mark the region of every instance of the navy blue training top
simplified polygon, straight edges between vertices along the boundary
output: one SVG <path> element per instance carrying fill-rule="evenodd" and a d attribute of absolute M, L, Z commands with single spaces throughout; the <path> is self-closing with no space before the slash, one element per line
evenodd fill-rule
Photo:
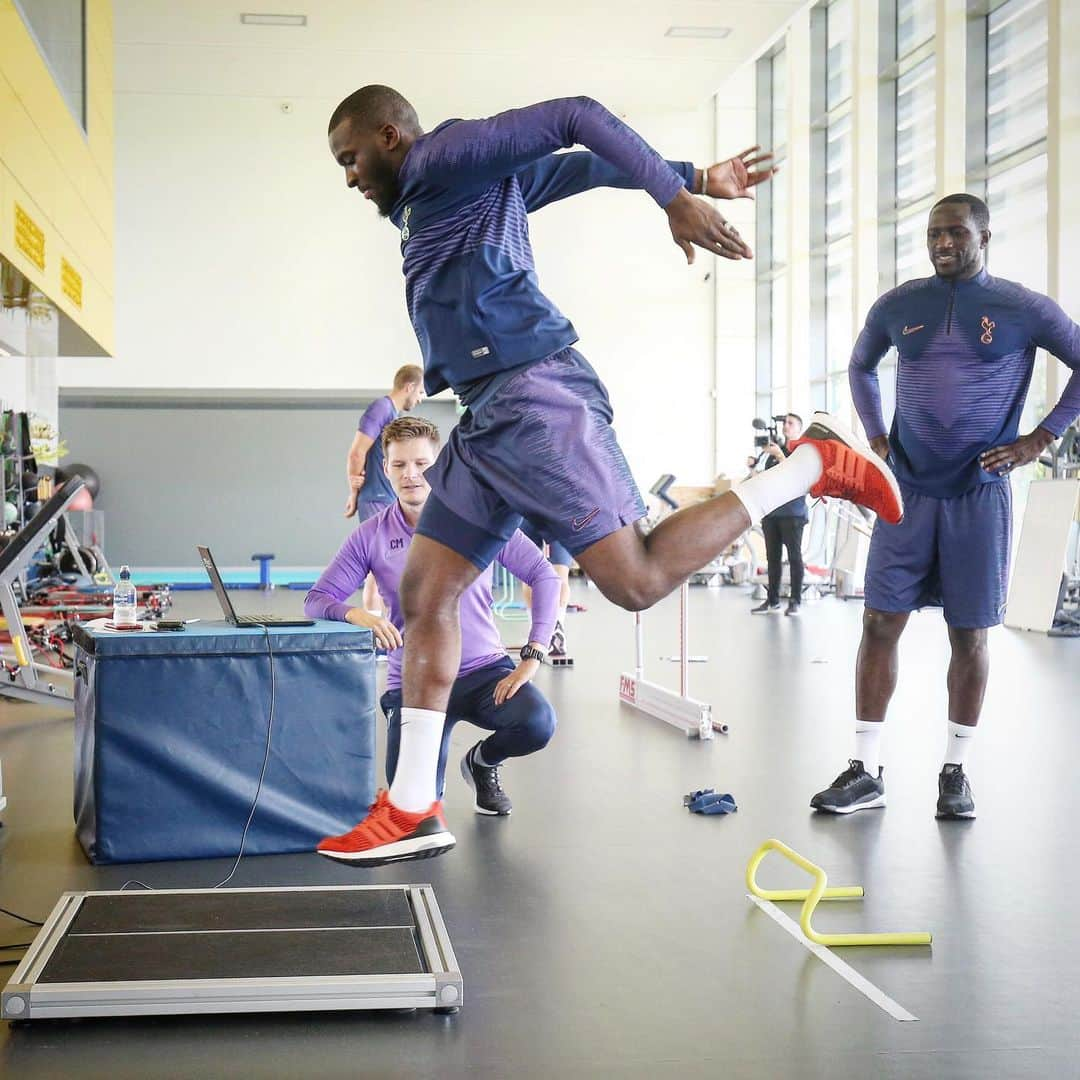
<path fill-rule="evenodd" d="M 543 359 L 573 344 L 578 336 L 570 320 L 542 293 L 536 276 L 526 214 L 551 202 L 599 186 L 645 189 L 660 206 L 666 206 L 695 176 L 691 163 L 667 163 L 624 123 L 592 99 L 581 97 L 549 101 L 481 120 L 449 120 L 416 140 L 406 155 L 399 174 L 400 194 L 389 216 L 400 231 L 408 311 L 424 357 L 426 392 L 432 395 L 447 387 L 466 394 L 477 382 Z M 594 153 L 555 154 L 578 143 Z"/>
<path fill-rule="evenodd" d="M 910 281 L 886 293 L 871 308 L 850 360 L 849 377 L 854 402 L 869 439 L 886 434 L 876 367 L 891 345 L 898 351 L 895 415 L 889 436 L 892 468 L 900 481 L 920 493 L 942 498 L 958 496 L 982 484 L 1007 480 L 982 469 L 978 459 L 982 452 L 1015 440 L 1031 378 L 1036 348 L 1044 348 L 1074 370 L 1057 405 L 1038 425 L 1059 437 L 1080 413 L 1080 327 L 1050 298 L 983 271 L 967 281 L 955 281 L 936 276 Z"/>

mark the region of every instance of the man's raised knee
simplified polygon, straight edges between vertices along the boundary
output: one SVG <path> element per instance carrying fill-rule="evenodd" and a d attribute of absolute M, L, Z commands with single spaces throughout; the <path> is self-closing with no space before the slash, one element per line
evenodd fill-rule
<path fill-rule="evenodd" d="M 649 581 L 620 582 L 604 585 L 597 583 L 602 593 L 612 602 L 630 612 L 640 612 L 651 607 L 666 594 L 650 582 Z"/>

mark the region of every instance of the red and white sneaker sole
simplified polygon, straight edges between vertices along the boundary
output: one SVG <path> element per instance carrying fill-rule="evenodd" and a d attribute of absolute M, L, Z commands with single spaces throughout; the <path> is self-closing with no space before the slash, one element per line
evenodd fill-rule
<path fill-rule="evenodd" d="M 903 517 L 903 500 L 899 485 L 892 471 L 873 449 L 847 426 L 831 414 L 819 411 L 812 414 L 811 420 L 801 438 L 814 440 L 814 436 L 809 433 L 816 423 L 831 433 L 840 441 L 863 456 L 887 483 L 893 493 L 900 508 L 900 521 Z"/>
<path fill-rule="evenodd" d="M 332 859 L 360 866 L 378 866 L 393 862 L 435 857 L 452 849 L 457 842 L 449 830 L 422 836 L 410 838 L 358 852 L 347 852 L 318 849 L 317 853 Z"/>

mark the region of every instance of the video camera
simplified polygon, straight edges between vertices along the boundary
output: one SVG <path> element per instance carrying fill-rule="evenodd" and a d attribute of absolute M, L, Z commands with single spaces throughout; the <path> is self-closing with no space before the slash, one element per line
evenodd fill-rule
<path fill-rule="evenodd" d="M 766 448 L 771 442 L 783 447 L 785 441 L 782 429 L 787 414 L 780 414 L 767 419 L 753 418 L 752 425 L 754 429 L 763 433 L 754 436 L 754 448 Z"/>

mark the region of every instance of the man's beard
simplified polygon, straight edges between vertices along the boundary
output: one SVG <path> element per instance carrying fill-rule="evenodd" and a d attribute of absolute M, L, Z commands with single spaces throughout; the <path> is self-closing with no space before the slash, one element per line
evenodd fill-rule
<path fill-rule="evenodd" d="M 399 184 L 393 167 L 387 162 L 380 162 L 373 170 L 373 181 L 371 188 L 373 196 L 372 200 L 375 204 L 381 217 L 388 217 L 397 201 L 399 193 Z"/>

